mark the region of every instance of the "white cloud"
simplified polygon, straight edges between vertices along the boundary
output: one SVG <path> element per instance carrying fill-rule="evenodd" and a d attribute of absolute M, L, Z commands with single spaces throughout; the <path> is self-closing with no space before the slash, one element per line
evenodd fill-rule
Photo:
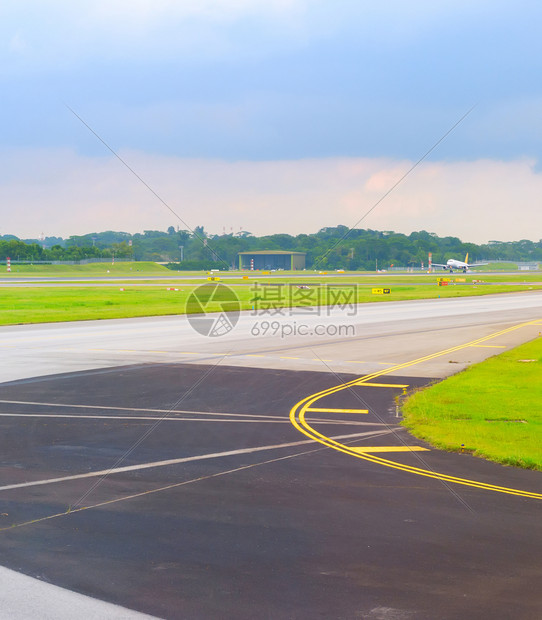
<path fill-rule="evenodd" d="M 85 7 L 88 12 L 103 16 L 118 17 L 125 19 L 141 20 L 164 15 L 180 17 L 194 15 L 205 15 L 212 19 L 233 18 L 247 14 L 277 12 L 289 12 L 307 6 L 312 0 L 173 0 L 103 0 L 90 0 L 78 3 Z"/>
<path fill-rule="evenodd" d="M 16 71 L 31 67 L 54 70 L 74 66 L 82 62 L 114 61 L 121 59 L 147 61 L 151 59 L 171 60 L 172 55 L 191 61 L 195 58 L 216 59 L 227 57 L 264 56 L 302 47 L 309 42 L 319 42 L 353 36 L 370 46 L 384 44 L 388 50 L 410 44 L 424 33 L 470 19 L 478 20 L 495 8 L 488 0 L 479 0 L 475 8 L 464 0 L 442 0 L 438 3 L 422 0 L 412 3 L 396 0 L 380 3 L 315 0 L 79 0 L 75 2 L 64 0 L 21 0 L 0 6 L 0 35 L 13 45 L 22 40 L 33 53 L 26 55 L 24 62 L 12 68 Z"/>
<path fill-rule="evenodd" d="M 29 47 L 27 41 L 25 40 L 20 32 L 16 32 L 11 38 L 9 42 L 8 47 L 9 51 L 18 54 L 22 54 L 28 51 Z"/>
<path fill-rule="evenodd" d="M 37 3 L 32 0 L 22 0 L 9 6 L 0 7 L 0 37 L 9 42 L 7 46 L 0 46 L 0 60 L 2 52 L 25 51 L 25 56 L 15 65 L 4 65 L 1 73 L 17 75 L 26 70 L 46 69 L 54 71 L 76 66 L 80 63 L 90 63 L 103 61 L 114 62 L 122 59 L 147 62 L 153 59 L 169 61 L 174 57 L 190 61 L 236 55 L 242 49 L 252 48 L 251 53 L 261 53 L 266 44 L 274 47 L 287 44 L 281 33 L 289 35 L 290 44 L 297 46 L 295 39 L 308 6 L 315 0 L 81 0 L 74 2 L 63 0 L 51 0 Z M 263 49 L 253 48 L 254 26 L 263 31 L 259 34 Z M 232 27 L 247 20 L 252 20 L 252 27 L 244 27 L 245 37 Z M 279 41 L 273 44 L 270 31 L 279 36 Z"/>
<path fill-rule="evenodd" d="M 412 164 L 383 159 L 339 158 L 266 162 L 191 160 L 127 152 L 121 155 L 189 226 L 204 225 L 209 232 L 243 228 L 257 234 L 314 232 L 325 226 L 354 225 Z M 25 237 L 35 237 L 40 233 L 65 236 L 109 229 L 137 232 L 147 229 L 165 229 L 170 225 L 183 225 L 130 173 L 113 157 L 87 158 L 68 150 L 20 150 L 0 153 L 0 234 L 10 233 Z M 466 241 L 483 242 L 492 239 L 511 240 L 524 238 L 538 240 L 542 235 L 542 210 L 539 205 L 542 188 L 542 175 L 537 174 L 533 160 L 504 161 L 480 160 L 475 162 L 427 163 L 418 168 L 358 226 L 365 228 L 406 232 L 424 229 L 442 235 L 458 236 Z"/>

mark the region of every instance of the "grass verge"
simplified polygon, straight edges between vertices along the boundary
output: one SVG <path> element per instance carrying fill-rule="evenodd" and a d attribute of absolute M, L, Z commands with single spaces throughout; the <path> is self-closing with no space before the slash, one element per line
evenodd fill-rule
<path fill-rule="evenodd" d="M 180 282 L 167 284 L 150 283 L 146 286 L 119 282 L 114 285 L 98 286 L 89 283 L 83 286 L 42 286 L 34 284 L 26 286 L 2 286 L 0 290 L 0 325 L 151 316 L 183 314 L 195 310 L 186 307 L 190 292 L 205 282 L 185 282 Z M 462 287 L 412 286 L 395 286 L 389 295 L 374 295 L 370 287 L 338 284 L 330 288 L 311 285 L 308 290 L 300 289 L 297 285 L 282 286 L 276 281 L 267 286 L 246 283 L 237 285 L 224 281 L 236 293 L 242 310 L 269 310 L 266 318 L 271 322 L 278 313 L 288 315 L 288 308 L 318 307 L 333 305 L 340 307 L 347 316 L 353 316 L 359 311 L 354 304 L 359 303 L 457 297 L 524 290 L 525 295 L 531 287 L 498 285 L 481 287 L 467 286 Z M 219 303 L 205 307 L 207 312 L 221 311 Z M 327 317 L 327 310 L 320 310 L 323 320 Z M 296 310 L 296 317 L 301 319 L 303 311 Z"/>
<path fill-rule="evenodd" d="M 172 272 L 163 265 L 149 261 L 141 261 L 135 262 L 127 261 L 123 262 L 92 263 L 77 265 L 33 264 L 12 264 L 10 273 L 6 273 L 6 268 L 2 266 L 1 278 L 35 277 L 104 277 L 158 275 L 166 277 Z"/>
<path fill-rule="evenodd" d="M 403 423 L 413 435 L 430 443 L 436 447 L 450 451 L 461 451 L 461 447 L 475 455 L 503 464 L 542 471 L 542 337 L 533 341 L 489 359 L 426 389 L 416 392 L 405 401 L 403 407 L 404 419 Z"/>

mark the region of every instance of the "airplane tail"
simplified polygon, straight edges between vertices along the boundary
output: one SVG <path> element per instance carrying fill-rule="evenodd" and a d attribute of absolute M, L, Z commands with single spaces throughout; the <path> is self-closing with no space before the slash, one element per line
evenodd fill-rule
<path fill-rule="evenodd" d="M 468 251 L 465 258 L 465 261 L 464 261 L 467 265 L 468 263 Z"/>

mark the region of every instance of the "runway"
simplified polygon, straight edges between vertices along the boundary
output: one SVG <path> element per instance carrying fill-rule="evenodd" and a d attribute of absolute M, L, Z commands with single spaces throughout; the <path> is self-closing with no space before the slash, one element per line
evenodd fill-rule
<path fill-rule="evenodd" d="M 160 275 L 105 275 L 106 270 L 103 275 L 91 276 L 83 275 L 79 276 L 23 275 L 18 275 L 14 272 L 11 276 L 0 276 L 0 285 L 20 284 L 31 285 L 37 284 L 86 283 L 104 283 L 131 282 L 135 283 L 147 281 L 183 280 L 204 282 L 208 275 L 203 273 L 196 274 L 173 270 L 169 270 Z M 336 273 L 298 272 L 285 274 L 280 272 L 263 274 L 258 272 L 215 272 L 214 275 L 225 281 L 241 279 L 244 275 L 254 280 L 259 279 L 314 279 L 331 281 L 335 278 L 345 279 L 352 278 L 360 285 L 366 280 L 380 279 L 393 277 L 393 273 L 388 272 L 384 275 L 380 273 Z M 469 271 L 469 276 L 517 276 L 519 271 L 499 272 L 493 272 Z M 404 276 L 425 278 L 427 274 L 426 270 L 421 272 L 399 272 L 396 276 Z M 450 275 L 448 270 L 433 271 L 433 275 L 446 277 Z M 462 271 L 452 274 L 460 277 L 464 275 Z"/>
<path fill-rule="evenodd" d="M 325 315 L 278 316 L 279 328 L 295 321 L 313 331 L 317 325 L 354 325 L 353 336 L 253 335 L 254 323 L 271 318 L 245 312 L 231 333 L 214 339 L 197 335 L 182 317 L 107 321 L 0 329 L 3 383 L 0 387 L 1 466 L 0 471 L 0 546 L 4 565 L 100 600 L 158 617 L 179 618 L 455 618 L 459 617 L 538 618 L 542 600 L 538 587 L 541 473 L 501 467 L 464 455 L 441 453 L 411 438 L 398 424 L 395 396 L 409 390 L 538 335 L 542 327 L 542 294 L 526 294 L 372 305 Z M 515 495 L 491 487 L 520 491 Z"/>
<path fill-rule="evenodd" d="M 0 377 L 5 381 L 43 375 L 136 363 L 225 363 L 236 366 L 299 370 L 332 371 L 362 374 L 453 346 L 518 323 L 539 318 L 542 305 L 542 292 L 531 291 L 523 293 L 490 296 L 356 305 L 342 308 L 301 308 L 272 313 L 242 312 L 235 328 L 226 335 L 214 338 L 202 336 L 193 330 L 185 316 L 124 319 L 24 326 L 0 327 Z M 473 348 L 446 359 L 434 360 L 429 364 L 417 366 L 413 371 L 421 376 L 443 377 L 497 352 L 491 349 Z M 511 346 L 539 334 L 534 327 L 529 334 L 512 333 L 500 346 Z M 314 334 L 320 326 L 323 335 Z"/>

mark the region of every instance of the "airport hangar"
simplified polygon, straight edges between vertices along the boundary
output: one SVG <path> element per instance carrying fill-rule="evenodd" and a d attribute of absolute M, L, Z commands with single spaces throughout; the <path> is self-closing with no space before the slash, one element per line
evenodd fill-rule
<path fill-rule="evenodd" d="M 275 269 L 292 270 L 292 271 L 305 269 L 305 261 L 306 253 L 302 252 L 280 251 L 261 251 L 239 252 L 239 270 L 271 270 Z"/>

